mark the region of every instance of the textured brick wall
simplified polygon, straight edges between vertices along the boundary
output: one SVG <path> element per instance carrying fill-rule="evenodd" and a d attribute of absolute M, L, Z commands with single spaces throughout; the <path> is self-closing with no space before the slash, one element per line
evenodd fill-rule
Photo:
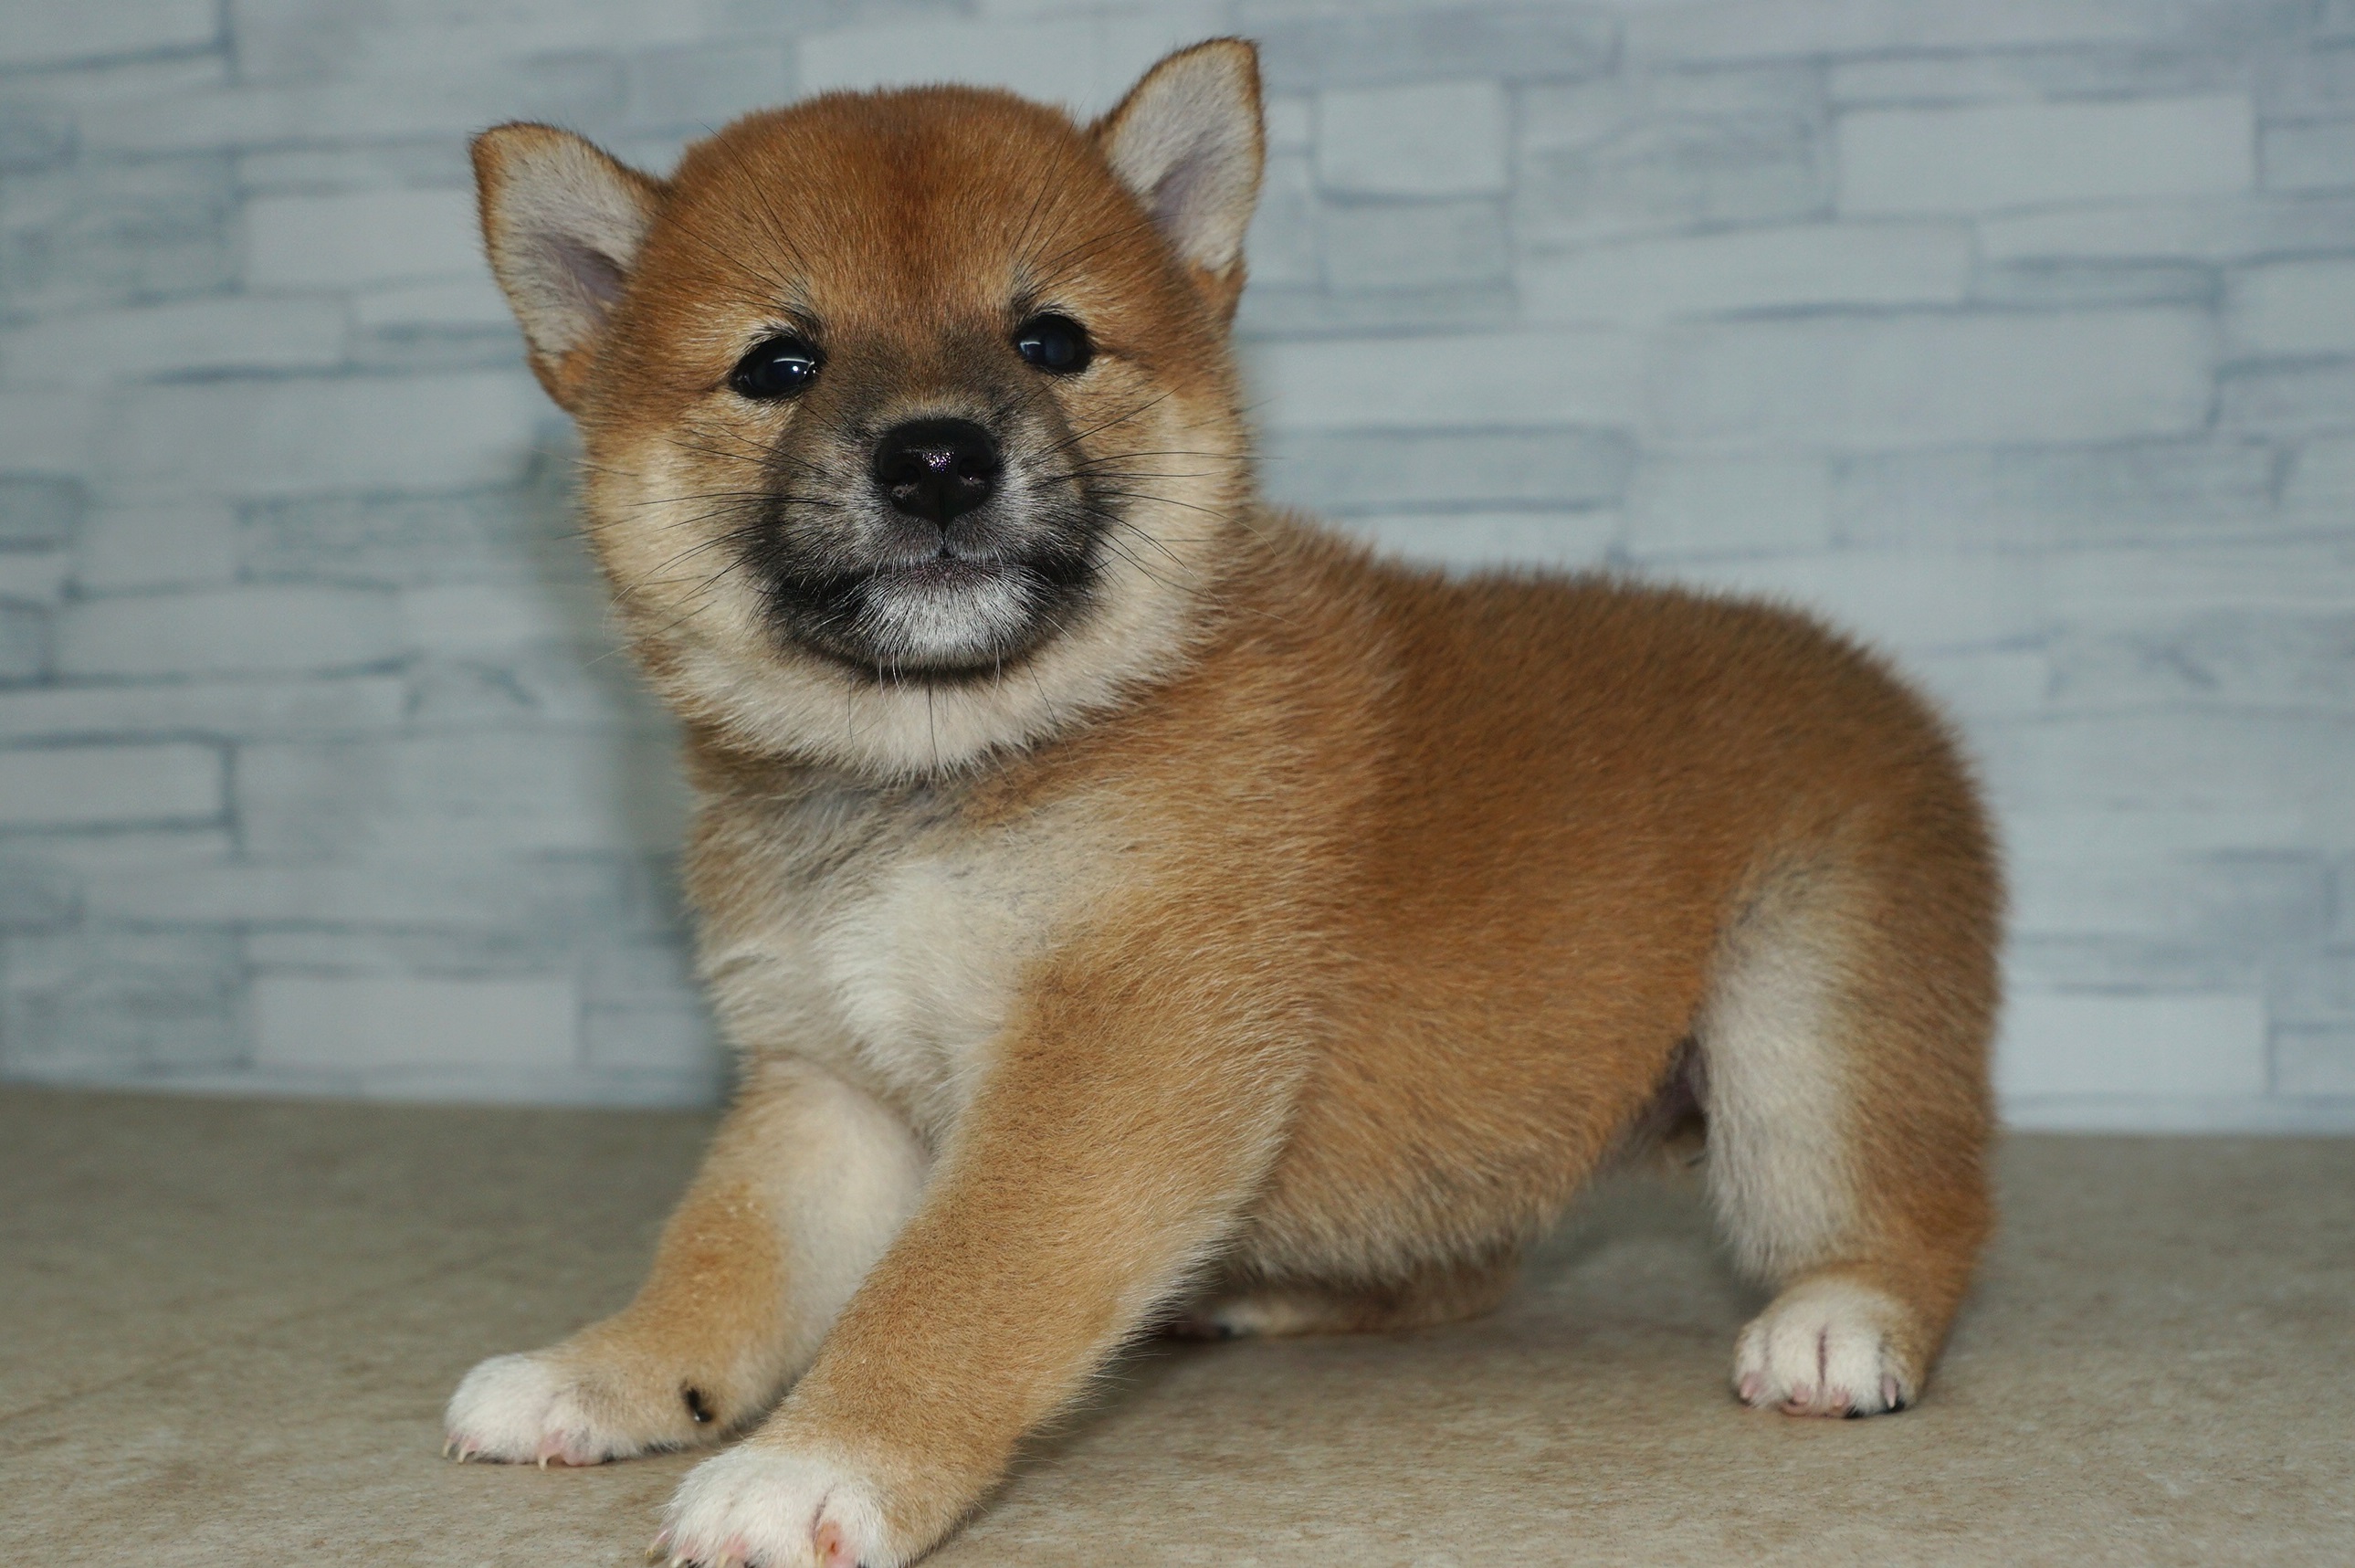
<path fill-rule="evenodd" d="M 1898 652 L 1961 719 L 2003 810 L 2019 889 L 2005 1096 L 2024 1123 L 2355 1125 L 2355 5 L 2346 0 L 1762 0 L 1579 5 L 687 0 L 22 0 L 0 9 L 0 1072 L 46 1080 L 632 1100 L 708 1095 L 719 1066 L 685 970 L 670 866 L 682 809 L 662 719 L 634 693 L 565 517 L 566 435 L 519 366 L 517 337 L 477 260 L 461 147 L 469 130 L 519 115 L 572 124 L 650 165 L 735 112 L 824 87 L 955 75 L 1099 108 L 1167 45 L 1233 29 L 1264 42 L 1273 155 L 1243 315 L 1276 490 L 1423 558 L 1594 564 L 1778 592 L 1821 607 Z"/>

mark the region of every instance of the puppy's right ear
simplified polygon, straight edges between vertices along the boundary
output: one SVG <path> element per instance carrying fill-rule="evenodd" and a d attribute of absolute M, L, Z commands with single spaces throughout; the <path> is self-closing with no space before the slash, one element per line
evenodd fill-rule
<path fill-rule="evenodd" d="M 491 266 L 523 330 L 532 370 L 553 399 L 569 411 L 577 411 L 595 348 L 620 298 L 662 193 L 659 182 L 627 167 L 577 135 L 549 126 L 521 123 L 500 125 L 477 136 L 472 145 L 480 217 Z"/>

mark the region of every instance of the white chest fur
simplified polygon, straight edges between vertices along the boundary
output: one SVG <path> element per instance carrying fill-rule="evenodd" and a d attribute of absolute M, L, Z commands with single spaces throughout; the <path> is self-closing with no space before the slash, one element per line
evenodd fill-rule
<path fill-rule="evenodd" d="M 748 1051 L 793 1053 L 818 1060 L 899 1108 L 930 1136 L 943 1134 L 971 1097 L 1012 1008 L 1024 969 L 1046 949 L 1077 891 L 1077 844 L 1035 819 L 1018 826 L 968 830 L 885 804 L 845 811 L 838 802 L 782 813 L 742 871 L 752 896 L 707 920 L 702 968 L 732 1040 Z"/>

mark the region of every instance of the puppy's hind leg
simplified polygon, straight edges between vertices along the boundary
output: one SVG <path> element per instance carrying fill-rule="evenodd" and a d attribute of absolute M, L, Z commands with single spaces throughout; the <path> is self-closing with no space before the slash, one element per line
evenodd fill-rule
<path fill-rule="evenodd" d="M 1919 1397 L 1990 1223 L 1984 1157 L 1989 1131 L 1986 1060 L 1996 989 L 1992 872 L 1965 856 L 1938 888 L 1937 868 L 1913 867 L 1904 878 L 1816 868 L 1767 887 L 1723 937 L 1698 1029 L 1708 1123 L 1708 1185 L 1739 1264 L 1780 1292 L 1737 1340 L 1733 1386 L 1744 1403 L 1798 1414 L 1866 1415 L 1901 1409 Z M 1902 884 L 1905 900 L 1881 895 Z"/>
<path fill-rule="evenodd" d="M 469 1372 L 452 1397 L 444 1423 L 453 1457 L 581 1465 L 712 1442 L 767 1410 L 787 1381 L 805 1367 L 836 1316 L 916 1205 L 924 1174 L 924 1155 L 911 1131 L 883 1106 L 823 1071 L 800 1061 L 771 1061 L 752 1070 L 688 1193 L 665 1228 L 648 1279 L 624 1310 L 540 1351 L 492 1357 Z"/>

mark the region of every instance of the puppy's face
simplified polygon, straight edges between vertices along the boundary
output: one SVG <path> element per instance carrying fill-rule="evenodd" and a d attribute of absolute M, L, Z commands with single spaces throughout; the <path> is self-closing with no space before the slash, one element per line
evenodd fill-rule
<path fill-rule="evenodd" d="M 1170 666 L 1199 621 L 1248 489 L 1247 457 L 1226 337 L 1261 159 L 1255 75 L 1248 46 L 1220 42 L 1171 57 L 1096 128 L 1001 94 L 953 89 L 833 96 L 740 122 L 691 150 L 669 183 L 633 175 L 574 137 L 537 126 L 503 127 L 477 143 L 485 228 L 495 265 L 525 328 L 536 371 L 584 432 L 590 532 L 640 653 L 661 688 L 690 717 L 754 746 L 889 773 L 924 772 L 1031 741 Z"/>

